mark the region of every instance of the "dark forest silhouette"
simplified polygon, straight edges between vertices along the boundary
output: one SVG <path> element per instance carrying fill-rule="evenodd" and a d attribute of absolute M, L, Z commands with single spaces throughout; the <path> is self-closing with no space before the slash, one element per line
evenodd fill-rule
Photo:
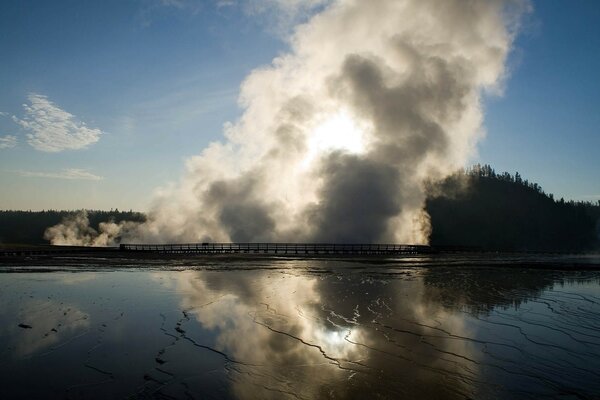
<path fill-rule="evenodd" d="M 17 211 L 9 210 L 7 211 L 0 211 L 0 245 L 5 244 L 48 244 L 48 241 L 44 239 L 44 233 L 47 228 L 62 222 L 64 218 L 72 215 L 80 211 L 62 211 L 56 210 L 34 211 Z M 142 213 L 131 211 L 120 211 L 117 209 L 111 211 L 93 210 L 87 210 L 87 215 L 89 219 L 91 228 L 98 229 L 99 222 L 113 221 L 117 223 L 121 221 L 144 221 L 146 216 Z"/>
<path fill-rule="evenodd" d="M 600 249 L 600 200 L 596 203 L 555 200 L 552 194 L 546 194 L 538 184 L 524 180 L 518 172 L 514 175 L 505 172 L 500 174 L 488 165 L 477 165 L 457 173 L 438 183 L 430 185 L 426 208 L 431 218 L 432 231 L 430 241 L 433 246 L 470 246 L 487 250 L 510 251 L 587 251 Z M 0 211 L 0 244 L 48 244 L 43 235 L 46 228 L 57 224 L 77 211 L 10 211 Z M 134 212 L 87 210 L 91 228 L 98 229 L 99 222 L 112 221 L 145 221 L 145 214 Z"/>
<path fill-rule="evenodd" d="M 563 199 L 555 200 L 552 194 L 546 194 L 538 184 L 524 180 L 518 172 L 512 175 L 507 172 L 498 174 L 488 165 L 476 165 L 471 168 L 453 175 L 440 183 L 431 186 L 426 208 L 431 217 L 432 231 L 430 239 L 432 245 L 451 245 L 474 246 L 487 250 L 518 251 L 582 251 L 598 249 L 600 240 L 600 203 L 567 201 Z"/>

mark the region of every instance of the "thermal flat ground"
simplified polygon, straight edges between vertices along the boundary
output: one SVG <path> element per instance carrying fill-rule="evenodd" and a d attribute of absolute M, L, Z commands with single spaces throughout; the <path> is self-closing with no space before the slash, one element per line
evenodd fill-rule
<path fill-rule="evenodd" d="M 584 258 L 590 269 L 572 269 L 573 260 L 557 259 L 476 258 L 446 257 L 421 257 L 382 261 L 261 259 L 165 260 L 80 259 L 66 257 L 62 265 L 58 257 L 44 266 L 43 260 L 30 265 L 2 263 L 0 277 L 0 398 L 224 398 L 239 399 L 272 398 L 382 398 L 433 399 L 598 398 L 600 394 L 600 269 L 594 269 L 597 258 Z M 548 268 L 526 268 L 527 263 Z"/>

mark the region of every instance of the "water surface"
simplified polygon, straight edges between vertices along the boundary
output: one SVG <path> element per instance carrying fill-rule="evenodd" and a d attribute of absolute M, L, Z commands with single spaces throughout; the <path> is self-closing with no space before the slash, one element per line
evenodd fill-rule
<path fill-rule="evenodd" d="M 313 260 L 240 261 L 181 267 L 175 264 L 131 269 L 116 265 L 114 269 L 11 273 L 0 273 L 0 398 L 223 398 L 240 399 L 269 398 L 393 398 L 427 399 L 600 398 L 600 271 L 483 267 L 470 263 L 434 262 L 371 264 L 364 262 Z"/>

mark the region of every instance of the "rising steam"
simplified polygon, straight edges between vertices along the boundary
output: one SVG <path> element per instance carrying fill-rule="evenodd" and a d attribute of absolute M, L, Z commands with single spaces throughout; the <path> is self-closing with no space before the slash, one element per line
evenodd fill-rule
<path fill-rule="evenodd" d="M 61 223 L 45 230 L 44 239 L 50 240 L 53 245 L 93 246 L 101 247 L 113 245 L 124 237 L 132 236 L 140 227 L 139 223 L 128 221 L 123 221 L 118 224 L 112 221 L 100 222 L 98 231 L 90 226 L 88 215 L 86 211 L 82 210 L 72 215 L 65 217 Z"/>
<path fill-rule="evenodd" d="M 188 160 L 186 173 L 178 184 L 159 193 L 146 222 L 124 233 L 116 228 L 102 240 L 109 243 L 122 235 L 124 241 L 165 242 L 192 241 L 395 242 L 427 243 L 429 231 L 428 217 L 424 210 L 425 181 L 441 179 L 466 163 L 482 133 L 481 93 L 501 90 L 507 56 L 511 47 L 519 18 L 528 5 L 520 1 L 471 0 L 340 0 L 329 3 L 322 11 L 295 29 L 290 41 L 290 52 L 273 60 L 272 65 L 252 71 L 241 87 L 240 103 L 245 112 L 239 121 L 225 128 L 225 142 L 212 143 L 201 154 Z M 66 224 L 51 228 L 46 235 L 55 243 L 64 242 Z"/>

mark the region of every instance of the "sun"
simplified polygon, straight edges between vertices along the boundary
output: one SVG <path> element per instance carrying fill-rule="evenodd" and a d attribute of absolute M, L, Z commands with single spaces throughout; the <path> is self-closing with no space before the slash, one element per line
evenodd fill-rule
<path fill-rule="evenodd" d="M 324 118 L 317 124 L 316 128 L 311 131 L 307 140 L 307 144 L 308 150 L 306 156 L 303 160 L 302 165 L 305 169 L 321 154 L 333 151 L 338 150 L 354 154 L 359 154 L 365 151 L 367 138 L 368 126 L 354 118 L 347 111 L 340 111 L 332 115 Z"/>

